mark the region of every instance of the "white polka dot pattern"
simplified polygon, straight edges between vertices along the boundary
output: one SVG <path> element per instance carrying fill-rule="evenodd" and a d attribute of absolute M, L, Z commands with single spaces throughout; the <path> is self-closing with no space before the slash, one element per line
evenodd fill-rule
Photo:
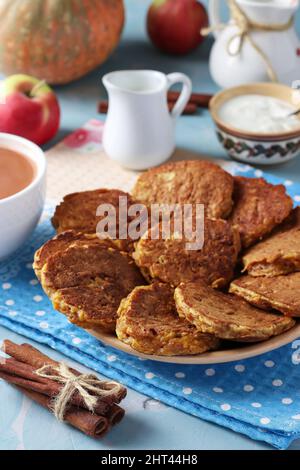
<path fill-rule="evenodd" d="M 175 375 L 176 378 L 181 379 L 185 378 L 185 374 L 182 372 L 176 372 Z"/>
<path fill-rule="evenodd" d="M 4 290 L 8 290 L 12 287 L 11 283 L 3 283 L 2 285 L 2 289 Z"/>
<path fill-rule="evenodd" d="M 107 358 L 108 361 L 111 362 L 115 362 L 117 359 L 116 355 L 108 355 Z"/>
<path fill-rule="evenodd" d="M 145 375 L 145 378 L 150 380 L 154 378 L 155 376 L 155 374 L 151 372 L 147 372 Z"/>
<path fill-rule="evenodd" d="M 39 310 L 34 313 L 39 317 L 41 317 L 45 315 L 46 313 L 46 312 L 42 310 Z"/>
<path fill-rule="evenodd" d="M 17 311 L 11 310 L 9 312 L 9 316 L 12 317 L 16 317 L 18 315 Z"/>
<path fill-rule="evenodd" d="M 240 364 L 239 364 L 235 366 L 235 370 L 240 373 L 244 372 L 245 370 L 245 366 Z"/>
<path fill-rule="evenodd" d="M 271 421 L 268 417 L 264 417 L 260 419 L 260 423 L 263 425 L 268 425 Z"/>
<path fill-rule="evenodd" d="M 275 363 L 273 361 L 269 360 L 264 363 L 264 364 L 267 368 L 271 368 L 275 366 Z"/>
<path fill-rule="evenodd" d="M 226 412 L 231 410 L 231 405 L 226 403 L 223 404 L 219 407 L 224 411 Z"/>
<path fill-rule="evenodd" d="M 80 338 L 76 337 L 72 339 L 72 343 L 76 345 L 79 345 L 82 341 Z"/>
<path fill-rule="evenodd" d="M 211 377 L 215 375 L 215 370 L 211 368 L 210 369 L 206 369 L 205 373 L 207 377 L 208 376 Z"/>
<path fill-rule="evenodd" d="M 284 398 L 283 397 L 282 402 L 284 405 L 289 405 L 293 403 L 293 400 L 290 398 Z"/>

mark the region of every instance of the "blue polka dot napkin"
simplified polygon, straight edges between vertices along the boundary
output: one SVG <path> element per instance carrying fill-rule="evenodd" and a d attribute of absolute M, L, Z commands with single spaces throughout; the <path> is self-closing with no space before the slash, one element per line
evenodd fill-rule
<path fill-rule="evenodd" d="M 31 266 L 34 251 L 54 234 L 49 221 L 52 210 L 48 208 L 30 241 L 17 253 L 7 261 L 0 263 L 0 324 L 22 335 L 50 346 L 77 361 L 140 392 L 197 417 L 219 424 L 257 440 L 264 441 L 278 448 L 287 448 L 294 439 L 300 438 L 300 340 L 280 349 L 262 356 L 236 363 L 211 366 L 193 366 L 173 365 L 139 359 L 105 346 L 83 330 L 69 323 L 63 315 L 54 311 L 36 279 Z M 247 166 L 230 163 L 226 167 L 232 172 L 249 176 L 263 176 L 272 183 L 280 183 L 279 179 Z M 300 186 L 290 181 L 283 182 L 296 203 L 300 201 Z"/>

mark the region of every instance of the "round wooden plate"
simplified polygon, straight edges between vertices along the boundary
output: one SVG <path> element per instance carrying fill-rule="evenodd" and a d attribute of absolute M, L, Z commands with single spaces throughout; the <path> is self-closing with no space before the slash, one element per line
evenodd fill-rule
<path fill-rule="evenodd" d="M 300 323 L 296 323 L 298 324 L 290 330 L 280 335 L 263 342 L 242 346 L 238 345 L 236 348 L 226 349 L 210 352 L 194 356 L 165 356 L 149 355 L 141 353 L 133 349 L 128 345 L 118 340 L 117 337 L 95 330 L 87 330 L 91 335 L 99 339 L 104 344 L 131 355 L 144 359 L 167 363 L 181 364 L 198 365 L 214 364 L 238 361 L 263 354 L 279 348 L 295 340 L 300 337 Z"/>

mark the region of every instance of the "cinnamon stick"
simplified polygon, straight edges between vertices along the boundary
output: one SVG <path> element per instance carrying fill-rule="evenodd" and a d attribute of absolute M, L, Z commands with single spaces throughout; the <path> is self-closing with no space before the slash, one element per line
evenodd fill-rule
<path fill-rule="evenodd" d="M 100 416 L 96 414 L 93 414 L 81 408 L 71 406 L 66 412 L 64 417 L 65 421 L 74 427 L 78 429 L 87 435 L 95 438 L 99 438 L 103 436 L 107 433 L 110 428 L 109 420 L 105 417 Z M 52 412 L 52 400 L 44 395 L 33 391 L 31 391 L 19 386 L 15 387 L 20 390 L 26 396 L 45 408 Z"/>
<path fill-rule="evenodd" d="M 194 115 L 197 111 L 197 106 L 195 103 L 189 102 L 186 106 L 183 112 L 183 115 Z M 108 110 L 108 102 L 106 101 L 101 101 L 99 104 L 98 108 L 98 112 L 103 114 L 107 114 Z M 170 100 L 172 101 L 168 101 L 168 105 L 169 111 L 172 111 L 175 105 L 175 100 Z"/>
<path fill-rule="evenodd" d="M 0 378 L 11 384 L 16 386 L 29 392 L 34 392 L 45 396 L 51 399 L 55 398 L 59 394 L 50 389 L 46 384 L 39 383 L 29 380 L 0 371 Z M 100 417 L 105 417 L 108 421 L 111 426 L 118 424 L 123 418 L 125 414 L 125 410 L 119 406 L 115 404 L 111 406 L 104 403 L 98 403 L 95 408 L 94 413 Z M 70 403 L 75 408 L 83 408 L 87 410 L 86 406 L 80 396 L 73 396 Z M 53 389 L 55 388 L 55 383 L 52 383 Z"/>
<path fill-rule="evenodd" d="M 9 340 L 4 340 L 1 348 L 3 352 L 12 357 L 18 361 L 26 364 L 32 366 L 35 370 L 40 368 L 46 365 L 58 366 L 58 362 L 53 360 L 46 355 L 42 353 L 31 345 L 25 343 L 21 345 L 17 345 Z M 99 401 L 106 403 L 110 405 L 117 403 L 119 403 L 126 397 L 127 391 L 125 387 L 121 387 L 118 393 L 113 393 L 104 397 L 99 398 Z M 82 375 L 79 371 L 71 368 L 70 370 L 76 375 Z M 109 390 L 109 384 L 103 386 L 104 390 Z"/>
<path fill-rule="evenodd" d="M 32 366 L 36 369 L 38 369 L 46 365 L 58 366 L 58 362 L 53 360 L 47 356 L 42 353 L 32 346 L 26 343 L 20 345 L 16 344 L 9 340 L 4 340 L 1 349 L 5 354 L 14 358 L 18 361 Z"/>
<path fill-rule="evenodd" d="M 192 93 L 191 97 L 190 98 L 189 103 L 195 104 L 198 107 L 204 108 L 208 108 L 210 100 L 212 99 L 213 95 L 209 94 Z M 180 95 L 180 92 L 173 91 L 169 91 L 168 94 L 168 101 L 177 101 Z"/>
<path fill-rule="evenodd" d="M 111 408 L 108 416 L 107 417 L 111 426 L 113 426 L 117 424 L 122 420 L 125 415 L 125 410 L 116 404 L 113 404 Z"/>
<path fill-rule="evenodd" d="M 13 385 L 24 394 L 45 408 L 53 412 L 53 398 L 57 397 L 63 389 L 64 385 L 47 377 L 42 377 L 36 374 L 36 369 L 45 365 L 56 366 L 60 364 L 42 353 L 35 348 L 28 344 L 18 345 L 6 339 L 3 344 L 2 349 L 10 358 L 0 358 L 0 378 Z M 64 410 L 63 416 L 63 420 L 88 435 L 95 438 L 99 438 L 105 434 L 110 428 L 121 421 L 124 416 L 125 412 L 117 403 L 126 396 L 126 388 L 121 386 L 120 393 L 113 392 L 103 399 L 97 398 L 97 403 L 93 413 L 88 410 L 83 397 L 77 391 L 73 394 Z M 114 384 L 104 381 L 99 384 L 105 390 L 111 391 L 114 388 Z M 81 375 L 81 373 L 72 369 L 75 375 Z"/>
<path fill-rule="evenodd" d="M 43 381 L 35 381 L 31 374 L 25 375 L 16 375 L 16 368 L 13 373 L 8 373 L 11 368 L 7 368 L 0 364 L 0 378 L 11 384 L 20 386 L 30 391 L 33 391 L 44 395 L 52 399 L 59 395 L 63 387 L 59 383 L 41 378 Z M 102 401 L 98 400 L 94 410 L 96 414 L 106 417 L 114 416 L 116 412 L 115 408 Z M 71 405 L 87 409 L 87 407 L 82 398 L 78 393 L 75 393 L 70 400 Z M 35 377 L 39 378 L 35 373 Z"/>
<path fill-rule="evenodd" d="M 22 363 L 11 358 L 5 359 L 1 358 L 0 363 L 0 372 L 9 373 L 7 374 L 15 375 L 37 382 L 43 383 L 47 382 L 45 378 L 38 376 L 35 372 L 35 368 L 29 365 Z"/>

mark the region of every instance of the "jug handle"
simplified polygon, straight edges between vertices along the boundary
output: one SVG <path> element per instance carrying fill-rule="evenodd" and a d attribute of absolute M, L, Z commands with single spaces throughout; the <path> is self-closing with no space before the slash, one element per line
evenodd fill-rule
<path fill-rule="evenodd" d="M 213 28 L 217 28 L 212 31 L 215 38 L 218 38 L 220 34 L 220 29 L 219 31 L 217 27 L 221 24 L 220 11 L 220 1 L 218 0 L 209 0 L 208 11 L 210 27 Z"/>
<path fill-rule="evenodd" d="M 167 75 L 168 85 L 168 89 L 175 84 L 179 83 L 184 84 L 180 95 L 176 103 L 171 112 L 171 116 L 175 119 L 179 117 L 183 112 L 191 96 L 192 92 L 192 83 L 189 77 L 182 73 L 174 73 Z"/>

